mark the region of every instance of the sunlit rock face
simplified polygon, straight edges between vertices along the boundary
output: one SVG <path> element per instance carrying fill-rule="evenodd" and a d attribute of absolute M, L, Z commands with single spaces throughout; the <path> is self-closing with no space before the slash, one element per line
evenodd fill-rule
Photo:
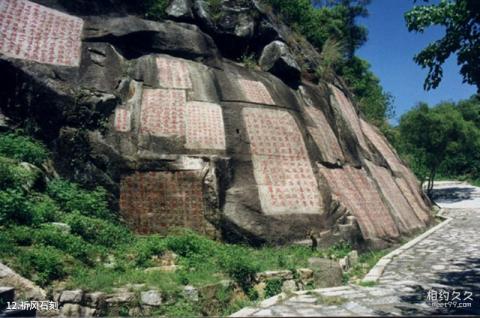
<path fill-rule="evenodd" d="M 80 1 L 73 7 L 54 1 L 2 0 L 0 4 L 0 67 L 2 71 L 0 100 L 1 112 L 19 124 L 30 123 L 53 150 L 56 167 L 59 173 L 87 186 L 101 185 L 109 189 L 113 206 L 132 229 L 140 234 L 163 233 L 174 227 L 188 227 L 205 234 L 231 241 L 246 241 L 252 244 L 270 243 L 279 244 L 305 239 L 311 230 L 317 232 L 323 242 L 348 240 L 355 244 L 381 247 L 426 228 L 432 221 L 428 205 L 414 176 L 379 131 L 362 118 L 340 80 L 330 83 L 314 84 L 304 79 L 298 81 L 298 69 L 289 79 L 287 67 L 281 73 L 281 77 L 231 61 L 236 53 L 225 47 L 237 39 L 240 50 L 254 41 L 259 53 L 272 41 L 282 41 L 290 30 L 285 26 L 276 24 L 253 3 L 239 17 L 238 28 L 230 28 L 225 24 L 208 25 L 209 15 L 196 6 L 184 9 L 195 14 L 195 19 L 188 15 L 188 23 L 172 21 L 152 22 L 133 16 L 126 5 L 113 12 L 97 2 L 91 15 L 84 16 L 90 1 Z M 295 58 L 314 61 L 316 57 L 312 47 L 293 43 L 291 47 L 283 46 L 281 58 Z M 250 20 L 245 12 L 257 12 Z"/>

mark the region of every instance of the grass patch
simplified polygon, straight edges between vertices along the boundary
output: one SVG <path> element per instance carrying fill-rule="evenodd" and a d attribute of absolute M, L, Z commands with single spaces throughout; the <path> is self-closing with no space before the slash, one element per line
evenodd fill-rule
<path fill-rule="evenodd" d="M 344 273 L 343 281 L 345 285 L 346 284 L 352 282 L 361 285 L 361 279 L 370 271 L 381 258 L 390 252 L 390 248 L 385 250 L 375 251 L 368 251 L 359 255 L 358 263 L 353 266 L 347 273 Z"/>
<path fill-rule="evenodd" d="M 372 287 L 377 285 L 378 283 L 375 281 L 361 281 L 357 284 L 360 286 L 365 287 Z"/>

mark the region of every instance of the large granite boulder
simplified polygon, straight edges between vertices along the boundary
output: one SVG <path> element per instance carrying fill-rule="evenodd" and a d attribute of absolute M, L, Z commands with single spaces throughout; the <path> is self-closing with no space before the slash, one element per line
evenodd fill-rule
<path fill-rule="evenodd" d="M 300 79 L 301 71 L 300 67 L 297 63 L 293 55 L 286 44 L 280 41 L 274 41 L 263 48 L 262 54 L 260 58 L 259 63 L 262 69 L 271 73 L 286 81 L 295 82 Z"/>
<path fill-rule="evenodd" d="M 62 175 L 87 186 L 103 185 L 111 194 L 111 202 L 132 229 L 140 234 L 165 233 L 170 227 L 183 226 L 229 241 L 246 241 L 252 244 L 271 243 L 281 244 L 304 239 L 312 231 L 329 235 L 328 240 L 349 239 L 355 244 L 382 247 L 426 227 L 432 222 L 428 203 L 424 198 L 417 181 L 379 131 L 362 118 L 341 81 L 315 84 L 297 78 L 297 85 L 290 85 L 291 75 L 278 76 L 274 66 L 267 72 L 243 67 L 228 57 L 246 53 L 253 41 L 261 53 L 271 41 L 288 37 L 289 28 L 272 19 L 255 1 L 242 1 L 242 6 L 226 0 L 212 18 L 204 1 L 193 1 L 194 20 L 188 23 L 167 20 L 159 22 L 144 20 L 130 12 L 105 15 L 75 16 L 84 9 L 72 10 L 61 1 L 39 1 L 47 6 L 24 0 L 2 0 L 0 11 L 10 17 L 0 21 L 0 27 L 12 36 L 0 39 L 0 111 L 18 126 L 34 127 L 37 134 L 53 149 L 56 169 Z M 287 49 L 298 65 L 315 60 L 316 53 L 308 43 L 292 42 Z M 42 17 L 50 16 L 51 22 L 34 22 L 32 7 Z M 237 43 L 234 55 L 229 43 Z"/>

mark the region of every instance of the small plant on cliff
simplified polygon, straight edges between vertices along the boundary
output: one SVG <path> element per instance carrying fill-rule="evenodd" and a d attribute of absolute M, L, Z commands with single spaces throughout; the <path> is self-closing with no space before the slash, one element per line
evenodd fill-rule
<path fill-rule="evenodd" d="M 223 0 L 208 0 L 208 5 L 210 13 L 210 16 L 212 20 L 214 23 L 218 23 L 221 19 L 223 17 L 222 10 L 222 6 Z"/>
<path fill-rule="evenodd" d="M 321 59 L 318 67 L 316 71 L 316 75 L 321 79 L 327 81 L 331 81 L 335 78 L 336 72 L 336 68 L 342 61 L 344 55 L 345 49 L 343 44 L 339 41 L 332 38 L 328 38 L 325 42 L 322 48 L 321 55 L 320 54 Z"/>
<path fill-rule="evenodd" d="M 160 20 L 164 19 L 166 15 L 165 11 L 169 4 L 169 0 L 141 0 L 142 4 L 143 10 L 145 13 L 145 17 L 149 19 L 156 20 Z"/>
<path fill-rule="evenodd" d="M 243 55 L 240 60 L 241 62 L 244 66 L 246 68 L 249 70 L 255 70 L 256 66 L 257 66 L 257 62 L 253 53 L 249 55 Z"/>

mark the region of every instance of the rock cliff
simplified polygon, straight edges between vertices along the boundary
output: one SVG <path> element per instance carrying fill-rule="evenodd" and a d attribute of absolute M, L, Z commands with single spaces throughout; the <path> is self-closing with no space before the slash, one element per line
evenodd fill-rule
<path fill-rule="evenodd" d="M 166 18 L 159 22 L 142 19 L 131 1 L 1 0 L 0 5 L 0 106 L 11 127 L 22 127 L 42 138 L 55 153 L 55 167 L 60 174 L 88 186 L 102 185 L 110 191 L 113 206 L 137 233 L 165 233 L 170 227 L 183 226 L 230 241 L 246 241 L 253 244 L 290 242 L 304 239 L 311 229 L 319 234 L 322 242 L 346 239 L 358 244 L 380 247 L 427 227 L 432 221 L 429 208 L 416 179 L 378 130 L 363 119 L 340 78 L 328 83 L 315 81 L 315 71 L 319 56 L 312 46 L 297 37 L 260 2 L 252 0 L 223 1 L 221 7 L 213 7 L 212 2 L 199 0 L 172 0 L 166 11 Z M 259 66 L 238 62 L 239 58 L 252 54 L 258 57 Z"/>

